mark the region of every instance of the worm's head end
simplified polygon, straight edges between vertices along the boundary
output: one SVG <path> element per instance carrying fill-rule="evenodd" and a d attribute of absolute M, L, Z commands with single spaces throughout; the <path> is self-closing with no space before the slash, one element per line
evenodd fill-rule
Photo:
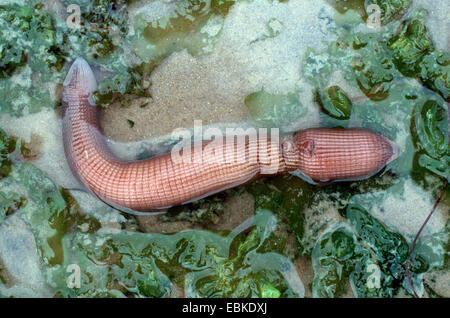
<path fill-rule="evenodd" d="M 66 77 L 63 84 L 64 90 L 65 99 L 69 98 L 76 95 L 81 96 L 86 96 L 90 99 L 92 98 L 92 94 L 97 88 L 97 83 L 93 72 L 88 63 L 82 57 L 78 57 L 72 64 Z"/>
<path fill-rule="evenodd" d="M 349 181 L 360 180 L 368 178 L 376 173 L 389 163 L 398 158 L 400 152 L 399 147 L 395 143 L 383 136 L 371 131 L 363 129 L 337 129 L 317 128 L 315 129 L 310 129 L 297 133 L 295 137 L 295 144 L 299 154 L 298 165 L 298 169 L 305 175 L 316 182 Z"/>

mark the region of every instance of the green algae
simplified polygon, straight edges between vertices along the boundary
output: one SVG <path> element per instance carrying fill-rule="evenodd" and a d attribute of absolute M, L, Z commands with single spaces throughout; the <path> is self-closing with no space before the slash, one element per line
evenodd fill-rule
<path fill-rule="evenodd" d="M 377 131 L 393 140 L 403 139 L 401 156 L 386 169 L 369 180 L 318 188 L 290 175 L 253 183 L 246 188 L 255 196 L 257 223 L 250 232 L 237 234 L 221 232 L 193 231 L 164 235 L 147 234 L 103 228 L 100 221 L 85 214 L 68 191 L 59 188 L 41 171 L 29 163 L 18 162 L 12 154 L 18 140 L 2 134 L 0 140 L 0 218 L 19 213 L 33 229 L 47 282 L 57 296 L 142 297 L 160 297 L 169 295 L 175 286 L 184 289 L 189 297 L 276 297 L 297 296 L 279 270 L 281 264 L 291 264 L 282 254 L 286 237 L 274 235 L 274 222 L 287 225 L 296 238 L 298 254 L 312 257 L 315 277 L 312 287 L 314 296 L 332 297 L 341 296 L 350 280 L 355 297 L 391 297 L 404 290 L 411 293 L 404 277 L 406 239 L 369 214 L 369 205 L 356 206 L 353 201 L 357 194 L 383 193 L 396 197 L 396 184 L 401 184 L 410 173 L 427 194 L 436 192 L 448 175 L 448 110 L 444 100 L 448 98 L 448 53 L 434 49 L 421 16 L 410 15 L 397 31 L 390 27 L 374 34 L 355 33 L 342 29 L 337 41 L 330 43 L 327 52 L 307 51 L 303 71 L 306 79 L 320 92 L 330 98 L 320 122 L 325 126 L 347 126 L 348 122 Z M 120 10 L 126 3 L 121 1 L 95 1 L 81 13 L 85 24 L 96 23 L 100 27 L 82 31 L 71 30 L 72 39 L 61 38 L 72 47 L 58 58 L 67 55 L 67 61 L 78 55 L 86 56 L 92 65 L 116 74 L 99 83 L 96 99 L 103 107 L 128 96 L 149 96 L 141 78 L 170 53 L 184 49 L 195 56 L 210 52 L 219 34 L 224 18 L 233 3 L 183 1 L 173 17 L 151 22 L 144 20 L 139 34 L 154 47 L 133 47 L 145 61 L 137 66 L 126 60 L 122 45 L 103 31 L 111 25 L 119 39 L 126 37 Z M 19 116 L 54 104 L 48 93 L 35 88 L 32 78 L 51 69 L 53 82 L 60 83 L 64 73 L 37 53 L 34 65 L 21 64 L 20 59 L 10 58 L 10 64 L 3 74 L 2 101 L 18 100 L 15 104 L 1 103 L 0 112 Z M 251 95 L 249 108 L 262 125 L 283 125 L 302 114 L 296 94 L 276 95 L 261 91 Z M 420 238 L 413 255 L 412 272 L 414 286 L 420 291 L 423 274 L 448 265 L 448 224 L 444 231 Z M 184 220 L 209 225 L 222 213 L 221 197 L 214 197 L 160 218 L 166 221 Z M 339 69 L 347 82 L 370 99 L 358 102 L 359 97 L 328 83 L 328 77 Z M 82 268 L 82 288 L 67 287 L 68 266 L 75 263 Z M 401 8 L 392 1 L 386 1 L 394 10 L 385 9 L 383 24 L 387 24 L 402 15 L 409 1 Z M 57 45 L 60 34 L 70 32 L 55 21 L 52 28 Z M 219 33 L 207 34 L 200 32 L 207 24 Z M 158 35 L 166 32 L 173 45 Z M 276 30 L 268 30 L 267 36 L 276 36 Z M 336 214 L 327 215 L 326 209 L 332 209 Z M 448 206 L 448 190 L 443 200 Z M 410 83 L 417 78 L 423 85 Z M 35 54 L 29 47 L 24 54 Z M 49 54 L 62 54 L 57 50 Z"/>
<path fill-rule="evenodd" d="M 298 94 L 293 93 L 285 94 L 271 94 L 262 89 L 261 91 L 250 94 L 246 97 L 244 102 L 252 117 L 259 126 L 270 128 L 275 127 L 282 128 L 291 122 L 305 115 L 306 111 L 300 102 Z"/>
<path fill-rule="evenodd" d="M 425 12 L 420 11 L 404 22 L 400 27 L 400 31 L 394 30 L 373 33 L 349 32 L 345 30 L 339 34 L 338 40 L 330 43 L 327 52 L 316 52 L 309 50 L 305 58 L 305 67 L 303 71 L 305 78 L 319 88 L 324 89 L 328 78 L 332 73 L 338 70 L 344 73 L 344 77 L 351 82 L 355 81 L 362 93 L 372 100 L 379 101 L 386 99 L 393 85 L 405 77 L 411 77 L 419 79 L 424 85 L 440 94 L 443 98 L 447 99 L 450 86 L 448 79 L 448 53 L 435 50 L 423 21 L 426 16 Z"/>
<path fill-rule="evenodd" d="M 433 100 L 429 100 L 424 103 L 422 107 L 417 110 L 414 119 L 415 127 L 417 130 L 416 134 L 422 148 L 433 157 L 440 158 L 445 155 L 448 155 L 450 149 L 447 142 L 448 132 L 447 134 L 448 126 L 446 123 L 446 119 L 447 115 L 443 104 Z"/>
<path fill-rule="evenodd" d="M 346 279 L 350 280 L 353 292 L 358 297 L 391 297 L 398 293 L 401 287 L 409 288 L 407 284 L 407 278 L 405 274 L 405 264 L 409 251 L 409 247 L 405 239 L 399 234 L 389 229 L 373 217 L 361 205 L 349 204 L 346 210 L 346 216 L 348 224 L 341 223 L 337 228 L 323 235 L 317 242 L 312 252 L 314 278 L 312 287 L 315 297 L 337 297 L 345 291 Z M 413 265 L 411 265 L 413 280 L 416 284 L 422 284 L 421 280 L 416 275 L 429 270 L 433 266 L 441 266 L 443 253 L 432 249 L 430 243 L 426 249 L 422 246 L 416 249 L 412 259 Z M 437 263 L 433 263 L 433 258 L 440 259 Z M 441 236 L 446 232 L 434 235 Z"/>
<path fill-rule="evenodd" d="M 61 70 L 63 65 L 63 59 L 59 47 L 62 43 L 62 39 L 56 32 L 54 20 L 51 15 L 45 14 L 42 10 L 43 4 L 37 4 L 33 7 L 23 7 L 18 5 L 4 6 L 0 6 L 0 26 L 2 30 L 0 42 L 0 73 L 2 78 L 10 76 L 17 68 L 25 65 L 29 59 L 31 68 L 41 73 L 50 72 L 52 69 Z"/>
<path fill-rule="evenodd" d="M 311 256 L 313 262 L 314 276 L 312 290 L 314 297 L 338 297 L 345 292 L 349 281 L 355 297 L 392 297 L 404 290 L 411 291 L 405 277 L 405 264 L 409 249 L 406 239 L 396 231 L 390 229 L 368 213 L 366 209 L 354 202 L 357 195 L 373 192 L 374 194 L 396 196 L 393 185 L 400 182 L 395 178 L 384 175 L 380 175 L 364 181 L 350 184 L 339 184 L 318 189 L 292 176 L 282 176 L 260 182 L 255 182 L 246 187 L 255 197 L 255 209 L 266 208 L 274 212 L 280 220 L 288 224 L 297 241 L 298 254 Z M 421 237 L 412 255 L 411 276 L 416 290 L 423 290 L 422 274 L 445 267 L 446 247 L 449 242 L 448 228 L 439 232 Z M 341 215 L 327 214 L 330 208 L 336 211 Z M 370 202 L 381 202 L 375 196 Z"/>
<path fill-rule="evenodd" d="M 302 242 L 304 235 L 304 218 L 303 209 L 308 206 L 311 200 L 311 186 L 302 181 L 302 180 L 291 175 L 287 176 L 277 177 L 267 182 L 258 181 L 248 185 L 247 190 L 255 197 L 255 211 L 266 209 L 273 212 L 284 222 L 290 224 L 290 228 L 294 233 L 300 255 L 305 252 Z"/>
<path fill-rule="evenodd" d="M 246 190 L 254 196 L 255 200 L 255 210 L 264 209 L 270 210 L 278 216 L 284 223 L 289 224 L 289 228 L 293 233 L 297 243 L 297 251 L 299 255 L 303 255 L 310 256 L 315 243 L 322 233 L 328 226 L 327 222 L 333 221 L 321 211 L 320 205 L 327 207 L 333 206 L 336 211 L 343 211 L 353 196 L 362 193 L 382 191 L 388 189 L 394 181 L 390 178 L 380 174 L 370 179 L 359 182 L 358 187 L 354 184 L 335 184 L 331 186 L 318 188 L 291 174 L 254 182 L 246 187 Z M 338 212 L 333 216 L 339 218 Z"/>
<path fill-rule="evenodd" d="M 100 54 L 91 53 L 99 51 L 98 45 L 108 45 L 103 50 L 104 55 L 110 55 L 112 50 L 108 42 L 104 28 L 105 23 L 112 25 L 115 20 L 107 21 L 94 31 L 92 23 L 86 23 L 81 29 L 69 28 L 65 22 L 57 19 L 44 8 L 44 4 L 31 0 L 26 3 L 30 6 L 8 5 L 0 6 L 0 23 L 2 31 L 0 38 L 0 91 L 1 99 L 0 108 L 2 112 L 18 116 L 37 112 L 44 108 L 59 106 L 59 101 L 49 94 L 55 86 L 61 84 L 66 72 L 63 69 L 64 63 L 73 59 L 78 56 L 96 57 Z M 85 18 L 98 19 L 98 15 L 92 16 L 88 14 Z M 98 10 L 101 4 L 97 4 L 90 9 Z"/>
<path fill-rule="evenodd" d="M 19 209 L 23 207 L 26 203 L 26 198 L 23 197 L 19 194 L 15 192 L 6 193 L 0 191 L 0 225 L 6 217 L 13 214 L 14 213 Z"/>
<path fill-rule="evenodd" d="M 419 66 L 423 58 L 429 51 L 433 49 L 433 45 L 424 23 L 418 19 L 413 20 L 405 23 L 400 34 L 393 37 L 389 46 L 390 49 L 394 52 L 393 61 L 400 72 L 406 76 L 413 76 L 418 72 Z"/>
<path fill-rule="evenodd" d="M 332 117 L 337 119 L 346 120 L 350 118 L 352 106 L 352 102 L 339 86 L 332 86 L 323 92 L 316 91 L 316 100 L 326 113 Z"/>
<path fill-rule="evenodd" d="M 361 35 L 354 38 L 353 43 L 353 47 L 357 52 L 352 62 L 352 64 L 355 74 L 357 83 L 363 93 L 372 100 L 377 101 L 385 99 L 389 93 L 392 81 L 394 80 L 395 72 L 392 62 L 388 57 L 390 53 L 386 49 L 382 42 L 370 36 L 365 36 Z M 371 54 L 369 62 L 365 60 L 366 54 Z"/>
<path fill-rule="evenodd" d="M 57 293 L 61 296 L 111 296 L 112 291 L 127 296 L 161 297 L 169 295 L 174 283 L 184 289 L 187 297 L 261 297 L 263 293 L 279 294 L 284 297 L 295 295 L 277 268 L 280 268 L 279 262 L 290 262 L 278 253 L 259 253 L 258 250 L 267 238 L 267 230 L 262 230 L 269 220 L 264 220 L 261 225 L 256 224 L 254 229 L 247 235 L 238 235 L 231 233 L 227 236 L 204 231 L 189 231 L 168 235 L 125 232 L 108 234 L 95 233 L 91 234 L 76 232 L 65 235 L 63 239 L 65 262 L 62 267 L 57 266 L 52 269 L 52 284 L 57 284 Z M 82 267 L 81 288 L 74 289 L 68 288 L 65 283 L 65 268 L 74 261 Z M 269 265 L 265 268 L 259 268 L 258 264 L 262 259 Z"/>
<path fill-rule="evenodd" d="M 69 28 L 68 32 L 68 36 L 76 37 L 78 41 L 83 42 L 82 48 L 86 50 L 83 55 L 95 59 L 101 58 L 109 55 L 119 48 L 119 43 L 116 37 L 121 38 L 125 37 L 128 31 L 127 24 L 127 19 L 126 10 L 127 1 L 117 0 L 101 0 L 89 1 L 80 0 L 76 1 L 63 1 L 66 5 L 73 4 L 77 5 L 81 8 L 80 28 Z"/>
<path fill-rule="evenodd" d="M 199 272 L 192 274 L 187 278 L 189 285 L 197 287 L 200 296 L 207 297 L 262 297 L 262 294 L 281 295 L 282 297 L 303 296 L 289 286 L 282 273 L 288 268 L 293 268 L 289 260 L 280 254 L 278 254 L 276 249 L 265 250 L 265 245 L 269 243 L 269 239 L 276 226 L 276 219 L 272 213 L 262 210 L 255 215 L 254 226 L 248 235 L 244 236 L 238 236 L 230 242 L 229 259 L 223 259 L 220 254 L 215 256 L 216 268 L 206 268 Z"/>
<path fill-rule="evenodd" d="M 312 253 L 313 261 L 314 277 L 312 285 L 313 295 L 316 297 L 335 297 L 345 292 L 346 285 L 343 278 L 348 275 L 351 269 L 351 265 L 349 261 L 354 256 L 356 243 L 354 237 L 343 228 L 340 228 L 323 236 L 316 244 Z"/>
<path fill-rule="evenodd" d="M 394 54 L 393 61 L 400 72 L 406 76 L 418 78 L 422 81 L 424 85 L 440 94 L 444 99 L 448 99 L 450 87 L 449 71 L 450 57 L 448 52 L 435 49 L 423 20 L 426 15 L 425 12 L 419 11 L 414 17 L 408 20 L 403 23 L 398 34 L 394 35 L 390 41 L 389 47 Z"/>
<path fill-rule="evenodd" d="M 32 113 L 36 113 L 48 107 L 54 107 L 60 103 L 54 100 L 53 100 L 48 89 L 44 85 L 44 89 L 40 89 L 33 84 L 33 72 L 28 65 L 13 74 L 9 79 L 0 79 L 0 109 L 2 113 L 7 113 L 14 116 L 20 117 Z"/>
<path fill-rule="evenodd" d="M 63 42 L 61 35 L 57 33 L 57 28 L 52 16 L 42 11 L 42 5 L 37 4 L 33 7 L 23 7 L 18 5 L 0 6 L 0 26 L 1 30 L 0 39 L 0 95 L 1 99 L 0 106 L 0 111 L 18 116 L 28 113 L 39 112 L 42 108 L 57 104 L 51 98 L 48 88 L 36 88 L 31 81 L 49 82 L 51 73 L 61 71 L 65 57 L 60 49 Z"/>
<path fill-rule="evenodd" d="M 99 67 L 111 74 L 100 82 L 93 98 L 99 106 L 106 107 L 119 100 L 124 104 L 128 104 L 130 99 L 140 97 L 151 97 L 143 83 L 142 78 L 146 75 L 145 68 L 141 61 L 131 62 L 130 55 L 128 34 L 129 34 L 127 7 L 130 1 L 114 0 L 107 0 L 85 1 L 81 0 L 76 2 L 71 1 L 70 4 L 78 4 L 81 9 L 81 28 L 65 28 L 61 31 L 67 35 L 70 46 L 68 54 L 73 60 L 78 56 L 84 56 L 90 64 Z"/>
<path fill-rule="evenodd" d="M 347 59 L 351 57 L 350 63 L 351 67 L 350 71 L 361 91 L 370 99 L 376 101 L 384 100 L 388 96 L 390 88 L 395 80 L 399 78 L 398 72 L 395 68 L 391 58 L 391 53 L 388 49 L 384 34 L 366 34 L 359 33 L 355 34 L 349 34 L 339 39 L 333 53 L 337 55 L 341 58 Z"/>
<path fill-rule="evenodd" d="M 416 162 L 422 167 L 445 178 L 450 175 L 450 148 L 448 138 L 448 110 L 443 103 L 435 100 L 427 100 L 426 102 L 417 105 L 414 111 L 414 116 L 411 125 L 411 132 L 415 145 L 418 150 L 415 157 Z"/>
<path fill-rule="evenodd" d="M 165 222 L 186 221 L 203 224 L 217 224 L 220 218 L 224 213 L 224 206 L 223 204 L 225 197 L 223 197 L 218 195 L 211 198 L 207 198 L 196 201 L 190 204 L 171 208 L 166 214 L 161 215 L 158 219 L 158 221 Z"/>
<path fill-rule="evenodd" d="M 62 83 L 67 71 L 63 66 L 79 56 L 86 58 L 90 64 L 113 74 L 105 80 L 100 82 L 95 98 L 99 105 L 106 107 L 123 96 L 146 97 L 150 96 L 142 84 L 143 69 L 142 62 L 131 63 L 129 57 L 126 6 L 129 1 L 109 1 L 105 0 L 87 1 L 73 1 L 69 3 L 79 5 L 81 9 L 80 27 L 71 27 L 60 17 L 51 13 L 42 3 L 32 0 L 28 0 L 27 6 L 7 5 L 0 7 L 0 24 L 3 30 L 0 36 L 0 94 L 1 100 L 0 111 L 17 116 L 37 112 L 46 107 L 57 107 L 60 103 L 50 92 Z"/>
<path fill-rule="evenodd" d="M 401 17 L 409 7 L 412 1 L 410 0 L 390 0 L 386 1 L 380 0 L 370 0 L 365 2 L 366 6 L 366 12 L 368 7 L 372 4 L 378 5 L 381 10 L 381 23 L 386 24 L 392 21 Z M 370 11 L 369 14 L 370 16 Z"/>
<path fill-rule="evenodd" d="M 449 96 L 450 86 L 450 53 L 443 51 L 439 50 L 435 50 L 425 56 L 424 57 L 420 65 L 420 70 L 417 76 L 419 76 L 424 85 L 437 92 L 444 98 L 448 100 Z"/>
<path fill-rule="evenodd" d="M 5 177 L 8 176 L 11 171 L 12 167 L 12 163 L 10 159 L 9 158 L 9 154 L 10 154 L 15 151 L 17 139 L 7 136 L 7 135 L 1 128 L 0 130 L 0 179 Z"/>
<path fill-rule="evenodd" d="M 409 247 L 404 238 L 399 234 L 389 230 L 378 221 L 371 216 L 363 207 L 354 204 L 348 206 L 346 212 L 346 217 L 357 234 L 358 238 L 361 240 L 374 251 L 377 258 L 382 265 L 382 270 L 394 272 L 405 262 L 409 251 Z"/>

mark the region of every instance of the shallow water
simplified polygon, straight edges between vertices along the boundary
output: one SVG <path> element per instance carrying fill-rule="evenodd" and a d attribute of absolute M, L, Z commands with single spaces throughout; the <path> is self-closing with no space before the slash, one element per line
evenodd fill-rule
<path fill-rule="evenodd" d="M 13 139 L 2 149 L 0 179 L 0 296 L 204 297 L 239 296 L 274 297 L 392 297 L 413 296 L 405 275 L 406 250 L 431 210 L 449 174 L 448 121 L 449 40 L 444 31 L 450 24 L 447 1 L 415 1 L 391 19 L 383 14 L 383 26 L 369 27 L 357 11 L 349 10 L 332 1 L 230 1 L 220 5 L 213 1 L 131 1 L 126 9 L 123 1 L 47 1 L 33 10 L 34 1 L 0 1 L 2 5 L 20 4 L 0 9 L 3 29 L 9 18 L 7 31 L 0 34 L 2 51 L 1 62 L 0 128 Z M 115 210 L 82 190 L 65 161 L 61 132 L 61 84 L 73 59 L 81 55 L 89 61 L 100 84 L 96 99 L 106 107 L 101 114 L 103 131 L 112 149 L 123 159 L 143 158 L 167 151 L 174 142 L 170 134 L 177 128 L 192 129 L 196 119 L 208 127 L 277 127 L 286 133 L 311 127 L 362 127 L 379 132 L 399 144 L 401 155 L 380 173 L 364 181 L 317 186 L 291 175 L 264 179 L 183 207 L 174 208 L 165 216 L 132 216 Z M 422 297 L 449 296 L 448 253 L 450 192 L 447 187 L 436 210 L 423 231 L 413 255 L 412 278 L 416 292 Z M 326 98 L 327 88 L 338 85 L 352 105 L 336 116 L 340 104 Z M 80 5 L 83 25 L 79 30 L 68 28 L 66 6 L 72 2 Z M 413 21 L 419 21 L 428 31 L 402 33 Z M 208 10 L 192 10 L 187 18 L 188 3 L 213 4 Z M 77 269 L 80 274 L 79 288 L 75 288 Z M 16 42 L 16 51 L 6 44 Z M 108 11 L 107 3 L 116 3 Z"/>

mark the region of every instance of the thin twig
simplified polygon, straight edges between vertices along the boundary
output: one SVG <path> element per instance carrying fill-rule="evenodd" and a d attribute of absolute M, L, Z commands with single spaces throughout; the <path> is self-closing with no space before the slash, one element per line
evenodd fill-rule
<path fill-rule="evenodd" d="M 422 231 L 434 212 L 440 201 L 448 184 L 448 179 L 447 177 L 444 185 L 435 203 L 434 204 L 432 209 L 422 225 L 415 237 L 410 247 L 409 254 L 406 263 L 406 273 L 409 285 L 413 292 L 416 298 L 420 298 L 416 292 L 414 288 L 411 280 L 409 268 L 410 266 L 410 262 L 411 256 L 417 241 Z"/>

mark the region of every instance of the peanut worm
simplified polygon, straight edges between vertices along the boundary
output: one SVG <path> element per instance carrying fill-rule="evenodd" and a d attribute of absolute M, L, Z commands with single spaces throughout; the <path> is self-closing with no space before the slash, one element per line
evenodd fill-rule
<path fill-rule="evenodd" d="M 66 157 L 73 173 L 85 187 L 102 200 L 110 205 L 135 211 L 148 211 L 183 204 L 253 180 L 261 176 L 297 172 L 314 182 L 352 180 L 365 178 L 374 174 L 398 156 L 398 147 L 388 139 L 374 132 L 363 129 L 340 129 L 316 128 L 300 131 L 292 135 L 282 136 L 277 140 L 246 137 L 241 147 L 237 147 L 235 142 L 222 142 L 220 147 L 211 147 L 212 141 L 190 146 L 186 149 L 182 149 L 176 154 L 189 160 L 175 160 L 174 152 L 157 157 L 139 161 L 124 161 L 115 156 L 108 148 L 100 129 L 98 109 L 93 100 L 92 93 L 96 90 L 97 84 L 93 73 L 87 62 L 78 57 L 72 65 L 64 82 L 63 95 L 64 112 L 63 125 L 63 140 Z M 200 160 L 196 160 L 195 156 L 200 154 Z"/>

